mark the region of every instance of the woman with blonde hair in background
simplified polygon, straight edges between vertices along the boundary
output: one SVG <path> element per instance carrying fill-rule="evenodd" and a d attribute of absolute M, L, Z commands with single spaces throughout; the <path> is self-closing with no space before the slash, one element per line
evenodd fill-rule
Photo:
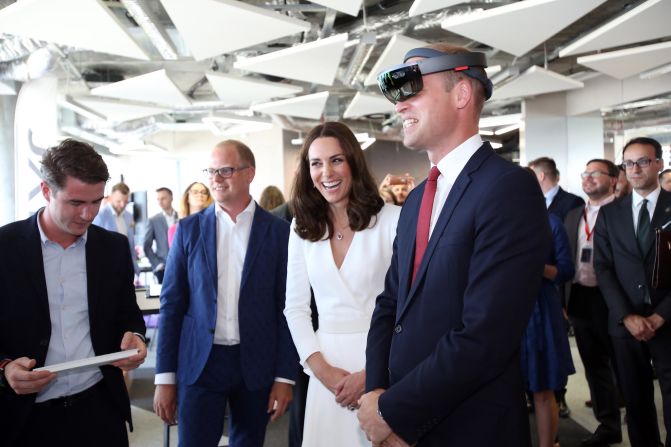
<path fill-rule="evenodd" d="M 285 199 L 282 193 L 278 187 L 270 185 L 263 190 L 259 201 L 259 205 L 264 209 L 268 211 L 272 210 L 285 203 Z"/>
<path fill-rule="evenodd" d="M 212 204 L 213 200 L 209 190 L 202 182 L 193 182 L 187 187 L 182 196 L 179 203 L 179 218 L 183 218 L 200 211 L 206 208 Z M 179 221 L 168 228 L 168 240 L 169 246 L 171 246 Z"/>

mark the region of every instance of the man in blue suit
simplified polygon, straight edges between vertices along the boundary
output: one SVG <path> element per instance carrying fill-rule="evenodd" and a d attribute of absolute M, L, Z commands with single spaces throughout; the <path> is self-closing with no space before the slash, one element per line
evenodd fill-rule
<path fill-rule="evenodd" d="M 131 256 L 136 279 L 140 272 L 135 253 L 135 240 L 134 235 L 135 223 L 133 219 L 133 215 L 126 209 L 129 199 L 130 189 L 125 183 L 121 182 L 114 185 L 110 194 L 109 205 L 102 208 L 92 223 L 108 230 L 122 234 L 128 238 Z"/>
<path fill-rule="evenodd" d="M 143 245 L 144 251 L 150 262 L 155 276 L 159 284 L 163 282 L 165 267 L 169 249 L 168 236 L 168 228 L 178 220 L 177 212 L 172 208 L 173 195 L 171 189 L 164 187 L 156 189 L 157 199 L 161 211 L 150 218 L 147 226 Z M 155 240 L 155 249 L 153 245 Z"/>
<path fill-rule="evenodd" d="M 519 356 L 521 339 L 540 288 L 542 274 L 551 239 L 543 197 L 535 178 L 497 155 L 478 135 L 478 121 L 484 102 L 491 94 L 492 85 L 485 73 L 485 55 L 444 44 L 435 44 L 406 53 L 405 63 L 378 76 L 383 93 L 394 102 L 403 122 L 405 146 L 427 151 L 432 167 L 429 178 L 410 193 L 401 212 L 391 264 L 382 294 L 378 297 L 368 337 L 366 372 L 366 393 L 360 400 L 359 421 L 373 445 L 483 447 L 488 446 L 525 447 L 531 445 Z"/>
<path fill-rule="evenodd" d="M 201 212 L 181 220 L 170 251 L 161 296 L 161 313 L 156 373 L 155 411 L 165 422 L 174 423 L 177 402 L 180 446 L 217 446 L 223 430 L 226 405 L 230 406 L 230 447 L 262 447 L 269 415 L 273 421 L 283 414 L 292 398 L 292 386 L 297 370 L 298 358 L 284 315 L 287 252 L 289 224 L 260 208 L 250 196 L 249 187 L 255 175 L 255 157 L 248 147 L 239 141 L 227 140 L 218 144 L 212 152 L 210 166 L 204 170 L 216 203 Z"/>

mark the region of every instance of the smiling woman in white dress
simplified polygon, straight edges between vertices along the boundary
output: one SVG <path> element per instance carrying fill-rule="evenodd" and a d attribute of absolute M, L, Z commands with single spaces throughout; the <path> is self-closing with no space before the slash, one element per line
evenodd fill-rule
<path fill-rule="evenodd" d="M 303 366 L 310 377 L 305 414 L 303 447 L 371 446 L 359 427 L 355 412 L 359 397 L 363 394 L 365 383 L 365 357 L 366 339 L 376 298 L 384 287 L 384 278 L 391 261 L 392 249 L 400 208 L 383 202 L 377 191 L 377 185 L 369 171 L 359 143 L 346 125 L 334 122 L 327 122 L 312 129 L 306 137 L 300 156 L 301 163 L 294 184 L 293 207 L 295 213 L 289 245 L 285 314 Z M 310 286 L 313 290 L 319 316 L 319 330 L 315 333 L 311 324 Z"/>

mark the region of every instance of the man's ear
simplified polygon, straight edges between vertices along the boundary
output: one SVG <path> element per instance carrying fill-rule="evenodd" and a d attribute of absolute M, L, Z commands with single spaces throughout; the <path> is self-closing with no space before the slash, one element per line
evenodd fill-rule
<path fill-rule="evenodd" d="M 471 83 L 465 79 L 461 79 L 455 87 L 457 90 L 457 107 L 461 109 L 466 107 L 472 101 L 473 93 L 473 89 Z"/>
<path fill-rule="evenodd" d="M 40 181 L 40 188 L 43 196 L 47 202 L 49 202 L 51 198 L 51 189 L 48 184 L 44 181 Z"/>

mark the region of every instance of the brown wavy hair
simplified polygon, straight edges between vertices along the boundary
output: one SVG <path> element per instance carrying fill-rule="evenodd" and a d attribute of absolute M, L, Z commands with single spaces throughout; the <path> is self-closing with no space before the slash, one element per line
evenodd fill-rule
<path fill-rule="evenodd" d="M 180 204 L 179 217 L 182 218 L 188 217 L 191 213 L 190 206 L 188 202 L 189 192 L 194 185 L 198 184 L 204 186 L 207 192 L 207 197 L 205 202 L 204 209 L 210 206 L 214 201 L 211 195 L 209 188 L 205 184 L 201 182 L 195 181 L 190 184 L 186 189 L 183 194 L 180 200 Z"/>
<path fill-rule="evenodd" d="M 296 222 L 296 232 L 301 238 L 314 242 L 328 239 L 332 236 L 334 231 L 333 224 L 328 203 L 314 186 L 310 173 L 308 154 L 310 146 L 317 138 L 330 137 L 337 139 L 344 154 L 351 171 L 352 180 L 348 200 L 347 211 L 350 228 L 355 231 L 360 231 L 368 228 L 372 220 L 382 208 L 384 203 L 378 192 L 377 184 L 369 170 L 362 150 L 352 131 L 344 124 L 337 122 L 326 122 L 313 128 L 306 136 L 300 154 L 300 163 L 292 191 L 292 205 L 294 210 Z"/>

